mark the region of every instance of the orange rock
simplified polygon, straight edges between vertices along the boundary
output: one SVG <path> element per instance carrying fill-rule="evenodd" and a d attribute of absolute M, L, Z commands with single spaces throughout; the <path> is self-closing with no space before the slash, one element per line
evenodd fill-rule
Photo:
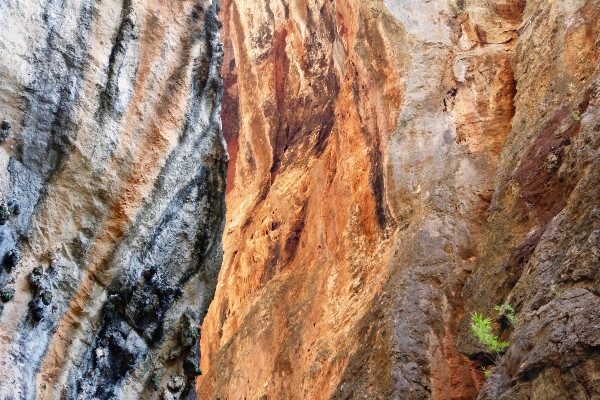
<path fill-rule="evenodd" d="M 460 291 L 474 264 L 478 231 L 492 194 L 496 160 L 511 125 L 515 87 L 508 55 L 521 17 L 517 2 L 505 2 L 490 9 L 484 1 L 473 2 L 465 12 L 441 2 L 323 1 L 298 1 L 267 4 L 234 0 L 223 3 L 224 41 L 234 52 L 221 71 L 227 83 L 223 120 L 236 167 L 230 167 L 227 221 L 224 236 L 224 260 L 214 301 L 205 320 L 201 339 L 203 376 L 198 385 L 199 398 L 275 398 L 298 399 L 359 398 L 407 398 L 468 399 L 476 397 L 483 375 L 475 371 L 476 365 L 456 351 L 453 338 L 463 311 Z M 484 29 L 498 41 L 488 42 L 476 35 Z"/>

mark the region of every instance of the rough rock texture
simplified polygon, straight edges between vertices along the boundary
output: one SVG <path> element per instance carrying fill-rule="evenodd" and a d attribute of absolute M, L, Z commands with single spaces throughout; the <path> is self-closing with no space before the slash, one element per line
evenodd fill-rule
<path fill-rule="evenodd" d="M 220 72 L 223 50 L 219 41 L 218 2 L 182 0 L 174 2 L 147 0 L 101 1 L 89 0 L 39 1 L 4 0 L 0 4 L 0 113 L 1 123 L 0 168 L 0 293 L 0 399 L 107 399 L 196 397 L 192 389 L 199 360 L 198 329 L 213 295 L 222 258 L 221 237 L 224 221 L 224 196 L 227 159 L 219 118 L 222 87 Z"/>
<path fill-rule="evenodd" d="M 483 388 L 480 399 L 600 399 L 600 229 L 600 12 L 600 1 L 590 1 L 527 2 L 520 36 L 511 59 L 517 81 L 516 112 L 511 133 L 503 150 L 495 180 L 496 190 L 481 231 L 477 265 L 463 292 L 466 310 L 481 312 L 493 318 L 492 305 L 507 302 L 515 308 L 520 322 L 514 330 L 505 320 L 495 318 L 494 331 L 512 344 Z M 466 317 L 461 326 L 459 350 L 476 357 L 481 350 L 469 337 Z"/>
<path fill-rule="evenodd" d="M 498 154 L 511 128 L 516 88 L 510 58 L 525 3 L 517 0 L 491 1 L 326 0 L 257 2 L 233 0 L 222 3 L 226 56 L 223 68 L 225 86 L 223 123 L 232 159 L 228 181 L 234 185 L 227 197 L 228 213 L 224 235 L 224 260 L 215 297 L 204 323 L 201 341 L 203 378 L 198 389 L 200 398 L 297 399 L 361 398 L 426 399 L 471 399 L 477 396 L 483 377 L 479 364 L 456 352 L 455 335 L 463 312 L 461 291 L 475 263 L 478 232 L 492 196 Z"/>
<path fill-rule="evenodd" d="M 0 4 L 0 348 L 0 399 L 82 399 L 195 398 L 194 381 L 203 369 L 196 391 L 201 399 L 600 399 L 600 78 L 600 0 L 225 0 L 222 6 L 224 45 L 219 44 L 218 1 L 108 0 L 21 1 L 6 0 Z M 496 367 L 469 331 L 472 311 L 492 318 L 494 332 L 512 343 Z M 513 325 L 492 309 L 510 303 L 520 323 Z M 481 366 L 493 369 L 486 381 Z M 224 219 L 226 180 L 228 215 Z"/>

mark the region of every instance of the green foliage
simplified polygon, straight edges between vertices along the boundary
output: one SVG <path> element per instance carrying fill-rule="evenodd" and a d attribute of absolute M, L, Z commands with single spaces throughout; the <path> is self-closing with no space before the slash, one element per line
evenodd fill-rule
<path fill-rule="evenodd" d="M 514 310 L 510 304 L 506 303 L 505 304 L 501 306 L 495 305 L 493 309 L 499 312 L 497 313 L 501 316 L 506 316 L 506 318 L 510 321 L 513 326 L 517 326 L 519 322 L 515 315 L 515 311 Z"/>
<path fill-rule="evenodd" d="M 481 368 L 484 373 L 484 375 L 486 379 L 490 376 L 492 371 L 488 369 L 484 366 L 481 367 Z"/>
<path fill-rule="evenodd" d="M 187 347 L 191 346 L 198 340 L 200 336 L 200 332 L 195 322 L 194 318 L 188 314 L 184 314 L 181 319 L 179 330 L 179 341 L 182 346 Z"/>
<path fill-rule="evenodd" d="M 185 373 L 189 376 L 191 375 L 195 376 L 202 375 L 202 372 L 195 360 L 193 354 L 189 354 L 184 360 L 184 364 L 183 365 Z"/>
<path fill-rule="evenodd" d="M 574 120 L 576 121 L 580 121 L 581 119 L 581 117 L 578 111 L 573 111 L 571 115 Z"/>
<path fill-rule="evenodd" d="M 7 206 L 4 202 L 4 200 L 3 200 L 1 201 L 0 202 L 0 225 L 4 225 L 8 219 L 10 215 L 10 214 L 9 210 Z"/>
<path fill-rule="evenodd" d="M 455 18 L 465 13 L 466 12 L 464 2 L 464 0 L 457 0 L 455 5 L 453 8 L 453 17 Z"/>
<path fill-rule="evenodd" d="M 572 82 L 568 84 L 569 89 L 571 93 L 574 93 L 576 88 L 576 87 L 575 83 Z"/>
<path fill-rule="evenodd" d="M 44 305 L 48 305 L 51 303 L 52 299 L 52 293 L 48 291 L 47 291 L 43 293 L 41 297 L 42 297 L 42 301 Z"/>
<path fill-rule="evenodd" d="M 14 290 L 9 290 L 5 289 L 0 292 L 0 300 L 5 303 L 11 301 L 14 297 Z"/>
<path fill-rule="evenodd" d="M 111 302 L 109 302 L 105 304 L 104 308 L 105 312 L 109 313 L 113 313 L 115 310 L 115 305 Z"/>
<path fill-rule="evenodd" d="M 472 313 L 471 332 L 488 351 L 493 353 L 497 356 L 493 360 L 496 365 L 500 359 L 500 354 L 504 349 L 510 345 L 510 342 L 500 342 L 497 336 L 493 334 L 491 324 L 491 318 L 485 318 L 480 314 L 476 313 Z"/>
<path fill-rule="evenodd" d="M 507 341 L 500 342 L 499 337 L 492 332 L 491 318 L 484 318 L 483 315 L 475 312 L 476 313 L 471 313 L 471 332 L 478 340 L 487 352 L 486 356 L 495 364 L 498 365 L 501 360 L 501 354 L 511 343 Z M 519 322 L 515 314 L 514 308 L 508 303 L 505 303 L 501 306 L 496 305 L 492 308 L 498 312 L 499 316 L 507 318 L 513 326 L 517 326 Z M 484 365 L 482 368 L 487 379 L 487 377 L 492 373 Z"/>
<path fill-rule="evenodd" d="M 551 284 L 553 285 L 550 285 L 550 289 L 555 295 L 559 297 L 561 294 L 561 292 L 560 291 L 556 291 L 556 289 L 555 285 Z"/>

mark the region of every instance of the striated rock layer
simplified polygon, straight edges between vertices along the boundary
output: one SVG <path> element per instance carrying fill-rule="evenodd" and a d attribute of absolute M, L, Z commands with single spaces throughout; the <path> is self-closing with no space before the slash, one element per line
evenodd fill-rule
<path fill-rule="evenodd" d="M 205 320 L 201 339 L 203 376 L 197 392 L 202 399 L 327 399 L 331 398 L 398 399 L 476 399 L 484 377 L 478 363 L 458 353 L 454 338 L 464 312 L 461 295 L 465 281 L 476 264 L 478 232 L 494 191 L 493 178 L 502 146 L 511 129 L 516 84 L 510 58 L 526 3 L 518 0 L 488 1 L 324 0 L 259 2 L 228 0 L 221 4 L 225 47 L 223 123 L 232 159 L 227 182 L 233 183 L 227 198 L 228 212 L 223 241 L 224 259 L 215 296 Z"/>
<path fill-rule="evenodd" d="M 219 42 L 218 2 L 203 1 L 111 0 L 26 1 L 6 0 L 0 4 L 0 115 L 3 142 L 0 146 L 0 251 L 2 266 L 0 270 L 0 399 L 83 399 L 196 398 L 192 389 L 199 361 L 198 328 L 213 295 L 222 258 L 221 237 L 224 220 L 225 173 L 228 159 L 221 133 L 220 119 L 222 46 Z"/>

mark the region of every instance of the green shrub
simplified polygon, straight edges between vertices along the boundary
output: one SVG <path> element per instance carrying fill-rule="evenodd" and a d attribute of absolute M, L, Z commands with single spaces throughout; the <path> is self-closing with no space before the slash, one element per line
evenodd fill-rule
<path fill-rule="evenodd" d="M 503 342 L 499 342 L 498 336 L 494 335 L 492 331 L 491 320 L 490 318 L 485 318 L 480 314 L 476 313 L 472 313 L 471 332 L 485 348 L 486 351 L 492 355 L 487 357 L 495 364 L 498 365 L 501 359 L 501 354 L 511 343 L 507 341 Z"/>
<path fill-rule="evenodd" d="M 196 325 L 195 321 L 191 315 L 185 313 L 181 318 L 179 329 L 179 341 L 182 346 L 187 347 L 191 346 L 198 340 L 200 336 L 200 332 Z"/>

